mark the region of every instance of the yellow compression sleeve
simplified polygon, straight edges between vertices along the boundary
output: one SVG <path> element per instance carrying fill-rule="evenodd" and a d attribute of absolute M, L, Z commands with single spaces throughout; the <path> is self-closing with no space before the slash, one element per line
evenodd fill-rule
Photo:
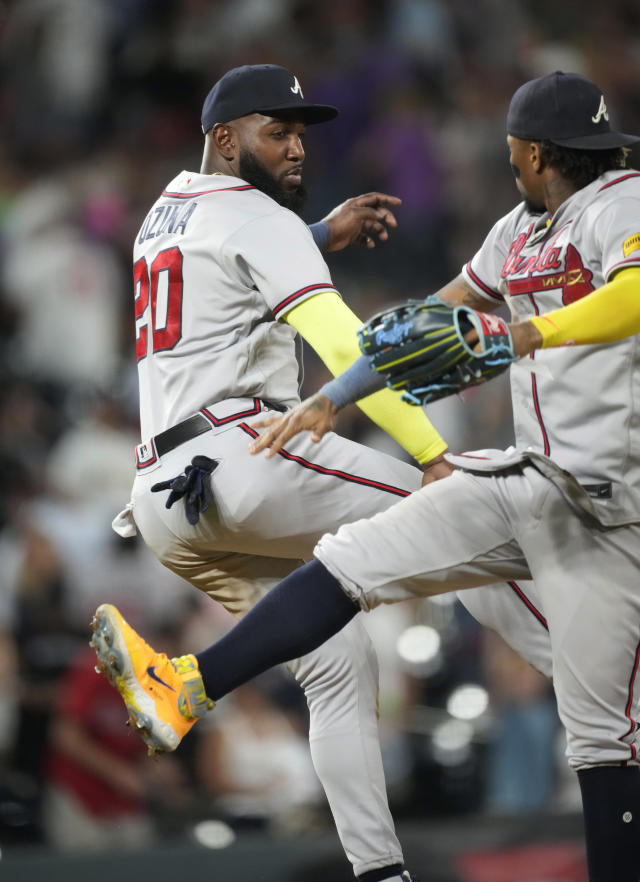
<path fill-rule="evenodd" d="M 314 349 L 334 376 L 344 371 L 361 355 L 356 332 L 362 323 L 336 292 L 325 292 L 306 300 L 289 311 L 284 318 Z M 386 387 L 359 401 L 358 406 L 368 417 L 396 440 L 405 450 L 421 464 L 426 463 L 447 449 L 447 445 L 431 424 L 422 410 L 401 400 L 401 394 Z"/>
<path fill-rule="evenodd" d="M 530 319 L 543 338 L 542 348 L 556 347 L 564 345 L 609 343 L 636 334 L 640 332 L 640 267 L 630 267 L 618 272 L 610 282 L 570 305 Z"/>

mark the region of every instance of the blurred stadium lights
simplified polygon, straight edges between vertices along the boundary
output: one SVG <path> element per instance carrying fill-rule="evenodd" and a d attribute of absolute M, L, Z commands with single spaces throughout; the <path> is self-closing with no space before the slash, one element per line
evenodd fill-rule
<path fill-rule="evenodd" d="M 489 695 L 483 687 L 476 684 L 462 684 L 453 688 L 447 698 L 445 707 L 418 705 L 412 708 L 408 727 L 408 731 L 425 739 L 425 748 L 429 751 L 432 761 L 437 765 L 448 768 L 460 766 L 470 762 L 477 751 L 486 740 L 491 723 Z"/>
<path fill-rule="evenodd" d="M 457 720 L 469 721 L 479 719 L 489 708 L 489 696 L 485 688 L 476 684 L 461 684 L 454 689 L 449 696 L 446 706 L 448 713 Z"/>
<path fill-rule="evenodd" d="M 396 649 L 408 672 L 417 677 L 427 677 L 439 670 L 442 664 L 441 647 L 441 637 L 436 629 L 427 625 L 413 625 L 404 630 L 397 639 Z"/>
<path fill-rule="evenodd" d="M 467 762 L 471 756 L 474 733 L 473 727 L 468 721 L 450 718 L 439 724 L 433 732 L 431 743 L 433 759 L 442 766 L 456 766 Z"/>
<path fill-rule="evenodd" d="M 224 822 L 219 820 L 207 819 L 209 820 L 203 820 L 194 825 L 192 832 L 193 838 L 202 846 L 212 849 L 223 849 L 234 843 L 236 839 L 236 835 L 232 828 Z"/>

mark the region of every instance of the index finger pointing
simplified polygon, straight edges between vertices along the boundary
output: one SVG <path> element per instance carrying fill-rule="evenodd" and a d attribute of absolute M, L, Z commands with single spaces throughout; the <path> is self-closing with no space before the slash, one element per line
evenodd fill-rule
<path fill-rule="evenodd" d="M 397 206 L 403 203 L 400 197 L 374 191 L 363 195 L 357 198 L 360 204 L 376 207 L 380 205 L 390 205 Z"/>

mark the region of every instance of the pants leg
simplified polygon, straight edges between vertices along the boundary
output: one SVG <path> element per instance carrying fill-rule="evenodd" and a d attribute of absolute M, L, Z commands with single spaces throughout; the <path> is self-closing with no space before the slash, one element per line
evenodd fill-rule
<path fill-rule="evenodd" d="M 532 564 L 532 571 L 548 622 L 553 655 L 553 676 L 560 717 L 567 731 L 567 754 L 570 766 L 576 770 L 605 764 L 638 763 L 640 751 L 640 683 L 637 678 L 640 667 L 640 591 L 637 584 L 640 567 L 640 523 L 604 530 L 590 525 L 571 515 L 556 489 L 548 500 L 540 525 L 521 538 Z M 563 529 L 557 527 L 563 513 Z"/>
<path fill-rule="evenodd" d="M 569 764 L 575 769 L 613 763 L 637 763 L 640 750 L 640 686 L 637 681 L 640 664 L 640 592 L 637 585 L 640 566 L 640 523 L 607 530 L 591 525 L 576 514 L 558 488 L 531 466 L 480 475 L 461 472 L 428 486 L 368 520 L 344 526 L 333 536 L 323 536 L 314 554 L 363 609 L 412 597 L 484 586 L 502 579 L 510 581 L 533 578 L 548 628 L 553 662 L 552 670 L 560 717 L 567 731 Z M 516 627 L 511 624 L 512 646 L 522 651 Z M 532 653 L 543 671 L 549 660 Z"/>
<path fill-rule="evenodd" d="M 393 820 L 388 806 L 376 714 L 378 683 L 376 654 L 359 615 L 355 617 L 346 627 L 313 652 L 287 665 L 305 691 L 310 713 L 310 745 L 313 762 L 329 802 L 343 848 L 357 875 L 403 861 L 402 850 L 395 834 Z"/>
<path fill-rule="evenodd" d="M 135 520 L 146 541 L 165 565 L 222 604 L 240 619 L 268 590 L 312 554 L 313 545 L 324 531 L 337 529 L 341 522 L 371 516 L 420 486 L 421 471 L 395 459 L 331 434 L 318 446 L 308 440 L 296 441 L 287 458 L 250 457 L 246 449 L 250 438 L 238 428 L 220 436 L 201 436 L 173 453 L 151 478 L 138 481 L 134 490 Z M 288 665 L 305 692 L 310 712 L 310 742 L 313 762 L 328 799 L 341 842 L 356 874 L 402 862 L 402 852 L 388 807 L 377 725 L 377 658 L 362 623 L 356 620 L 313 653 Z M 212 476 L 215 504 L 195 529 L 188 526 L 178 505 L 168 511 L 147 485 L 176 473 L 195 453 L 205 453 L 221 463 Z"/>
<path fill-rule="evenodd" d="M 530 664 L 547 677 L 552 678 L 552 655 L 548 624 L 542 608 L 542 602 L 534 582 L 522 579 L 502 583 L 459 591 L 458 598 L 467 611 L 482 625 L 498 632 L 508 645 Z"/>
<path fill-rule="evenodd" d="M 402 862 L 403 858 L 387 799 L 377 720 L 378 664 L 374 648 L 358 615 L 342 630 L 312 653 L 291 662 L 287 666 L 304 691 L 310 715 L 309 738 L 312 761 L 327 798 L 342 846 L 356 874 Z M 221 554 L 216 561 L 205 561 L 185 550 L 178 559 L 172 558 L 170 568 L 222 604 L 240 619 L 269 589 L 300 565 L 300 561 L 240 554 Z"/>

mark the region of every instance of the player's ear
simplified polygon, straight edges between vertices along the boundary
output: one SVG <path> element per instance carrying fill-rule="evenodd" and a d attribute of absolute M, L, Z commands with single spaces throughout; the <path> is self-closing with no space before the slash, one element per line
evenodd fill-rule
<path fill-rule="evenodd" d="M 541 143 L 537 141 L 532 141 L 530 144 L 530 148 L 529 159 L 532 167 L 535 172 L 539 172 L 543 167 L 543 163 L 541 147 Z"/>
<path fill-rule="evenodd" d="M 226 124 L 217 123 L 212 129 L 209 134 L 210 134 L 218 150 L 226 159 L 230 160 L 234 158 L 236 154 L 236 146 L 234 142 L 233 130 Z"/>

